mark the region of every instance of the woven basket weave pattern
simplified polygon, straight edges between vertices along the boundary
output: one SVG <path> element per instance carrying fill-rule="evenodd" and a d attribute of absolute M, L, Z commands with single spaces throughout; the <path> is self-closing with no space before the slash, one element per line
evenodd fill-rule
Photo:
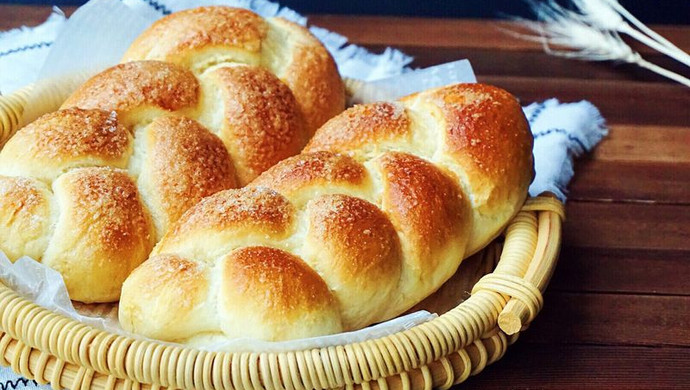
<path fill-rule="evenodd" d="M 431 321 L 387 337 L 339 346 L 281 353 L 234 353 L 205 351 L 132 338 L 103 331 L 41 308 L 0 283 L 0 365 L 11 366 L 14 371 L 40 383 L 49 383 L 55 388 L 127 389 L 164 387 L 206 389 L 322 389 L 343 387 L 369 389 L 413 389 L 446 388 L 482 371 L 485 366 L 499 359 L 539 312 L 543 303 L 542 294 L 552 273 L 560 246 L 561 223 L 564 216 L 563 205 L 553 197 L 530 198 L 507 228 L 503 245 L 495 242 L 485 249 L 485 255 L 497 257 L 498 263 L 494 271 L 481 279 L 473 288 L 471 297 L 455 308 Z M 17 130 L 28 94 L 27 89 L 7 97 L 0 97 L 0 146 Z"/>
<path fill-rule="evenodd" d="M 33 87 L 30 86 L 17 91 L 9 96 L 0 96 L 0 148 L 4 145 L 9 138 L 18 130 L 24 110 L 24 108 L 28 102 L 28 98 Z"/>

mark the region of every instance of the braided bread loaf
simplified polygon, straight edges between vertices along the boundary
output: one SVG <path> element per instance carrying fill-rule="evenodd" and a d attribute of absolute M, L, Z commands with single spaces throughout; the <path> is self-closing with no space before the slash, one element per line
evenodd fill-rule
<path fill-rule="evenodd" d="M 195 8 L 175 13 L 156 22 L 136 39 L 124 56 L 123 61 L 144 60 L 160 60 L 180 65 L 191 70 L 198 75 L 229 64 L 245 65 L 253 69 L 264 68 L 268 70 L 284 83 L 294 95 L 303 115 L 309 135 L 329 119 L 342 111 L 345 103 L 344 86 L 331 56 L 318 40 L 303 27 L 281 18 L 263 18 L 248 10 L 221 6 Z M 271 96 L 269 91 L 260 91 L 266 96 Z"/>
<path fill-rule="evenodd" d="M 324 47 L 303 28 L 278 19 L 264 20 L 249 11 L 222 7 L 209 7 L 176 13 L 151 26 L 131 47 L 125 59 L 159 57 L 167 62 L 149 60 L 121 63 L 93 77 L 68 98 L 59 111 L 45 115 L 16 133 L 0 153 L 0 248 L 13 260 L 26 254 L 61 272 L 72 299 L 84 302 L 106 302 L 118 300 L 123 281 L 148 255 L 170 224 L 201 199 L 216 192 L 246 184 L 278 161 L 298 153 L 308 141 L 314 127 L 344 108 L 343 87 L 333 61 Z M 305 56 L 305 61 L 297 65 L 296 56 Z M 278 74 L 270 73 L 271 65 Z"/>
<path fill-rule="evenodd" d="M 320 335 L 355 329 L 397 316 L 434 291 L 455 272 L 462 259 L 483 247 L 501 231 L 524 201 L 533 174 L 532 137 L 518 101 L 507 92 L 486 85 L 460 84 L 412 95 L 394 103 L 377 103 L 357 106 L 330 120 L 318 131 L 302 153 L 278 163 L 243 189 L 223 191 L 202 200 L 175 223 L 152 252 L 152 256 L 129 276 L 124 285 L 119 310 L 120 321 L 124 329 L 159 339 L 193 343 L 206 338 L 251 337 L 268 340 L 282 340 Z"/>

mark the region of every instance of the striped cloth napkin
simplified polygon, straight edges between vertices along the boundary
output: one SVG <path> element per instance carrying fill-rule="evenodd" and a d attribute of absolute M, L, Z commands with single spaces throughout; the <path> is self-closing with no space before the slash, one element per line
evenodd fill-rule
<path fill-rule="evenodd" d="M 565 202 L 567 191 L 567 186 L 574 173 L 573 163 L 575 158 L 592 149 L 607 133 L 604 121 L 596 107 L 586 101 L 574 103 L 560 103 L 556 98 L 524 107 L 525 115 L 530 123 L 535 140 L 534 151 L 536 177 L 530 188 L 530 195 L 537 195 L 545 191 L 552 192 Z M 466 60 L 415 71 L 407 66 L 413 59 L 396 49 L 389 49 L 381 54 L 373 54 L 360 47 L 348 45 L 346 38 L 323 29 L 312 27 L 312 32 L 324 42 L 334 56 L 341 72 L 345 76 L 369 81 L 355 95 L 358 102 L 395 98 L 415 91 L 409 89 L 410 85 L 419 90 L 454 82 L 475 82 L 474 73 Z M 61 10 L 55 8 L 52 14 L 44 24 L 32 28 L 24 27 L 0 33 L 0 93 L 8 94 L 23 86 L 37 81 L 45 72 L 44 64 L 51 54 L 51 48 L 63 46 L 54 44 L 60 33 L 66 31 L 69 24 Z M 217 0 L 196 1 L 188 0 L 122 0 L 91 0 L 85 8 L 92 7 L 95 13 L 99 7 L 128 7 L 128 11 L 140 17 L 140 23 L 144 26 L 165 15 L 175 11 L 207 3 L 219 4 Z M 265 0 L 226 0 L 222 3 L 251 9 L 264 16 L 282 16 L 302 24 L 307 20 L 298 13 Z M 0 367 L 0 390 L 49 388 L 17 376 L 12 370 L 6 367 Z M 398 82 L 401 77 L 405 78 L 405 83 Z M 408 88 L 400 90 L 401 85 Z"/>

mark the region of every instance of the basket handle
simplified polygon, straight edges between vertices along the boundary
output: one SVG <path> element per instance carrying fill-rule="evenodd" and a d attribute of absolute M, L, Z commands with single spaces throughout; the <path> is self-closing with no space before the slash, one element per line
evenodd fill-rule
<path fill-rule="evenodd" d="M 499 328 L 508 335 L 513 335 L 525 329 L 543 307 L 542 293 L 546 288 L 555 268 L 561 241 L 561 224 L 565 216 L 563 204 L 551 194 L 545 194 L 528 200 L 508 228 L 501 258 L 495 270 L 481 278 L 473 288 L 472 293 L 482 290 L 487 290 L 498 294 L 503 298 L 505 303 L 497 318 Z"/>
<path fill-rule="evenodd" d="M 532 303 L 519 295 L 511 294 L 511 298 L 498 316 L 498 325 L 502 331 L 509 335 L 515 334 L 521 331 L 533 320 L 543 303 L 541 295 L 545 290 L 555 269 L 561 244 L 561 226 L 565 216 L 564 205 L 552 194 L 546 194 L 539 197 L 529 199 L 523 208 L 524 211 L 537 211 L 538 235 L 537 242 L 534 254 L 524 275 L 521 279 L 524 294 L 536 302 Z"/>

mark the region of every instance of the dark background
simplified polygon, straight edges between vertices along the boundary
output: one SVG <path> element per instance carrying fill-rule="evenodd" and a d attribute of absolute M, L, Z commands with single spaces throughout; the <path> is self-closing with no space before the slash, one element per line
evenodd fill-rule
<path fill-rule="evenodd" d="M 496 18 L 508 15 L 531 16 L 526 1 L 520 0 L 371 0 L 283 0 L 279 2 L 303 14 L 357 14 L 444 17 L 459 18 Z M 645 23 L 660 24 L 690 24 L 690 0 L 619 0 L 625 7 Z M 85 1 L 65 0 L 26 0 L 22 1 L 14 0 L 0 0 L 1 3 L 47 4 L 66 5 L 80 5 Z"/>

